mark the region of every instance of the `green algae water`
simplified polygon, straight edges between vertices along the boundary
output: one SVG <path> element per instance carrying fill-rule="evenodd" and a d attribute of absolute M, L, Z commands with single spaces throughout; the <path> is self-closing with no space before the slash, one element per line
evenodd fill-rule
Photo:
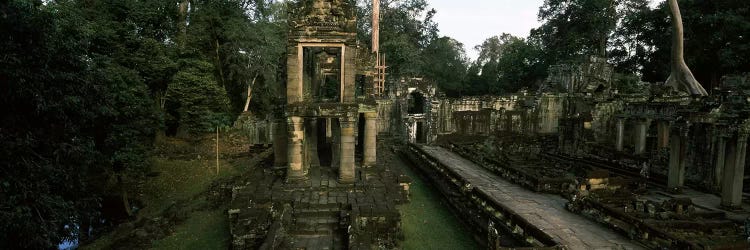
<path fill-rule="evenodd" d="M 441 203 L 442 199 L 441 194 L 425 181 L 422 176 L 417 174 L 397 156 L 396 164 L 401 164 L 405 173 L 413 179 L 410 188 L 410 202 L 399 207 L 402 217 L 402 226 L 405 238 L 402 243 L 403 249 L 407 250 L 418 249 L 449 249 L 453 250 L 470 249 L 479 249 L 479 245 L 474 240 L 470 232 L 448 208 L 449 205 Z"/>

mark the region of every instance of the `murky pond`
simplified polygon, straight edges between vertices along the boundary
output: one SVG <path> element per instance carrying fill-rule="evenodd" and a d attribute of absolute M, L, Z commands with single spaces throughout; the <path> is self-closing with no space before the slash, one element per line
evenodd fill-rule
<path fill-rule="evenodd" d="M 441 194 L 424 179 L 399 158 L 393 164 L 401 164 L 405 173 L 411 177 L 413 181 L 410 187 L 410 195 L 411 201 L 407 204 L 399 207 L 402 217 L 402 225 L 405 236 L 405 240 L 402 243 L 403 248 L 407 250 L 416 249 L 479 249 L 479 245 L 472 237 L 470 230 L 463 224 L 459 220 L 449 209 L 442 199 Z"/>

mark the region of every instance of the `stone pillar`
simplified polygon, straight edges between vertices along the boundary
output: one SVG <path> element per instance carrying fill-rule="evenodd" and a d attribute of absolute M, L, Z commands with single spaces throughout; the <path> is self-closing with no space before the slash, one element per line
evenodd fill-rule
<path fill-rule="evenodd" d="M 333 119 L 331 118 L 325 118 L 326 120 L 326 142 L 331 142 L 333 137 L 332 126 Z"/>
<path fill-rule="evenodd" d="M 339 177 L 339 183 L 354 183 L 355 171 L 355 142 L 354 131 L 355 121 L 351 118 L 342 118 L 340 121 L 341 130 L 340 143 L 340 154 Z"/>
<path fill-rule="evenodd" d="M 278 167 L 282 167 L 287 165 L 288 161 L 287 160 L 288 155 L 287 150 L 287 133 L 288 135 L 287 126 L 287 122 L 283 120 L 279 120 L 273 123 L 273 134 L 274 160 L 274 166 Z"/>
<path fill-rule="evenodd" d="M 506 116 L 506 127 L 505 131 L 509 132 L 513 132 L 513 115 L 510 113 L 509 112 Z"/>
<path fill-rule="evenodd" d="M 363 147 L 364 151 L 363 162 L 363 166 L 374 166 L 377 161 L 377 124 L 378 114 L 374 112 L 364 114 L 365 120 L 364 143 Z"/>
<path fill-rule="evenodd" d="M 305 166 L 306 171 L 310 167 L 315 167 L 320 166 L 320 163 L 318 153 L 318 135 L 317 131 L 318 127 L 317 125 L 318 119 L 316 118 L 308 118 L 305 122 L 305 133 L 306 137 L 304 141 L 305 153 Z"/>
<path fill-rule="evenodd" d="M 646 120 L 640 120 L 636 123 L 635 134 L 636 132 L 635 143 L 635 154 L 642 154 L 645 152 L 648 127 L 648 121 Z"/>
<path fill-rule="evenodd" d="M 287 103 L 290 104 L 294 103 L 301 102 L 303 94 L 302 93 L 302 78 L 303 51 L 302 46 L 296 45 L 297 46 L 290 45 L 287 49 Z"/>
<path fill-rule="evenodd" d="M 616 149 L 617 151 L 622 152 L 624 147 L 625 119 L 622 118 L 618 118 L 616 126 L 617 126 Z"/>
<path fill-rule="evenodd" d="M 684 184 L 685 166 L 686 148 L 688 140 L 685 132 L 680 130 L 680 132 L 672 135 L 670 142 L 670 154 L 668 176 L 668 189 L 671 191 L 679 191 Z"/>
<path fill-rule="evenodd" d="M 723 175 L 723 171 L 725 166 L 726 152 L 726 145 L 727 147 L 726 137 L 719 135 L 717 138 L 716 152 L 715 173 L 715 186 L 721 188 L 724 176 Z"/>
<path fill-rule="evenodd" d="M 740 134 L 736 140 L 731 141 L 727 146 L 727 154 L 725 162 L 724 177 L 722 188 L 722 200 L 721 205 L 725 207 L 734 208 L 741 207 L 744 175 L 745 160 L 748 134 Z"/>
<path fill-rule="evenodd" d="M 288 144 L 288 163 L 287 180 L 294 180 L 303 179 L 305 175 L 303 167 L 303 153 L 304 131 L 304 119 L 300 117 L 288 117 L 288 124 L 289 137 Z"/>
<path fill-rule="evenodd" d="M 670 127 L 670 126 L 669 122 L 665 121 L 659 121 L 657 125 L 658 135 L 658 147 L 661 148 L 665 148 L 669 147 Z"/>

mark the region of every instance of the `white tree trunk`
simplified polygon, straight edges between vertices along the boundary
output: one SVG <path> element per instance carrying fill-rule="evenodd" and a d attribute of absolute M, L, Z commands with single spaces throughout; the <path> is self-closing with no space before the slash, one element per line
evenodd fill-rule
<path fill-rule="evenodd" d="M 248 112 L 252 96 L 252 90 L 257 79 L 258 75 L 257 73 L 250 84 L 249 83 L 248 88 L 246 102 L 244 109 L 244 112 Z"/>
<path fill-rule="evenodd" d="M 691 71 L 685 62 L 684 57 L 684 32 L 682 18 L 677 0 L 668 0 L 672 20 L 673 28 L 672 59 L 671 57 L 671 73 L 666 83 L 670 85 L 677 90 L 685 91 L 689 94 L 695 96 L 705 96 L 709 94 L 706 91 L 694 77 Z"/>

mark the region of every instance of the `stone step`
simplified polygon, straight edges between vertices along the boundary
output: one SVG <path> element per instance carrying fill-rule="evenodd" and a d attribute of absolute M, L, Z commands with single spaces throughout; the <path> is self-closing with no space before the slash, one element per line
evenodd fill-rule
<path fill-rule="evenodd" d="M 340 236 L 333 235 L 317 236 L 309 236 L 301 235 L 296 237 L 296 239 L 292 246 L 292 249 L 311 249 L 319 250 L 317 249 L 329 250 L 333 250 L 346 249 Z"/>
<path fill-rule="evenodd" d="M 298 236 L 331 236 L 339 234 L 337 233 L 338 229 L 337 228 L 325 225 L 320 225 L 316 227 L 306 228 L 298 228 L 290 229 L 288 233 L 291 235 Z"/>
<path fill-rule="evenodd" d="M 293 206 L 294 208 L 299 209 L 307 209 L 328 210 L 340 210 L 342 205 L 341 203 L 337 202 L 324 203 L 310 202 L 296 202 Z"/>
<path fill-rule="evenodd" d="M 299 223 L 313 223 L 324 224 L 337 223 L 340 221 L 338 216 L 330 216 L 320 217 L 316 216 L 314 217 L 297 217 L 296 216 L 295 221 Z"/>
<path fill-rule="evenodd" d="M 294 210 L 293 213 L 294 218 L 314 217 L 331 218 L 333 217 L 338 218 L 341 212 L 342 211 L 334 210 L 328 210 L 306 209 L 300 209 L 298 210 Z"/>
<path fill-rule="evenodd" d="M 339 224 L 339 219 L 331 217 L 329 218 L 312 217 L 310 218 L 300 218 L 296 219 L 293 223 L 293 228 L 300 228 L 304 229 L 309 228 L 316 228 L 321 226 L 325 226 L 333 228 L 337 228 Z"/>

